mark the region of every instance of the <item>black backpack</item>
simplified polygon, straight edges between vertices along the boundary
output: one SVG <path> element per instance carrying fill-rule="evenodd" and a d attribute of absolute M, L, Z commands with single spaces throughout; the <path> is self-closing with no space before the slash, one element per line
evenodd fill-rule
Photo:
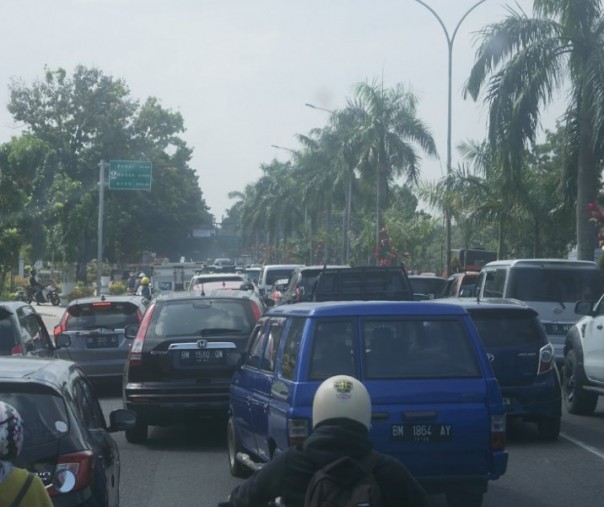
<path fill-rule="evenodd" d="M 304 507 L 379 507 L 383 506 L 380 488 L 375 479 L 372 472 L 380 455 L 373 451 L 363 460 L 358 461 L 348 457 L 342 457 L 317 470 L 312 477 L 306 490 Z"/>

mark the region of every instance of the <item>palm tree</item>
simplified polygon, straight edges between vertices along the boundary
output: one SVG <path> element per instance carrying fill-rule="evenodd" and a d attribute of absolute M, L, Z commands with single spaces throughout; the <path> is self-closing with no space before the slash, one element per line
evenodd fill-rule
<path fill-rule="evenodd" d="M 598 233 L 589 220 L 588 203 L 595 201 L 600 187 L 599 170 L 604 150 L 604 44 L 602 34 L 604 27 L 601 0 L 535 0 L 533 8 L 534 18 L 510 8 L 508 16 L 500 22 L 486 26 L 480 33 L 481 43 L 465 90 L 476 100 L 484 89 L 489 107 L 489 139 L 507 177 L 511 180 L 519 177 L 528 145 L 534 144 L 539 124 L 541 108 L 551 103 L 556 91 L 567 85 L 568 99 L 565 117 L 565 127 L 568 138 L 576 140 L 571 146 L 566 161 L 576 177 L 576 218 L 577 258 L 593 260 Z"/>
<path fill-rule="evenodd" d="M 357 112 L 361 119 L 361 132 L 362 144 L 360 162 L 360 167 L 365 170 L 365 175 L 376 182 L 376 245 L 379 239 L 379 231 L 383 225 L 382 212 L 389 206 L 389 183 L 395 178 L 404 174 L 409 183 L 416 183 L 419 176 L 420 157 L 417 152 L 418 147 L 431 156 L 437 156 L 434 140 L 428 128 L 417 116 L 417 100 L 413 93 L 409 92 L 400 84 L 389 90 L 375 80 L 373 83 L 363 82 L 355 85 L 355 98 L 349 102 L 348 106 Z"/>

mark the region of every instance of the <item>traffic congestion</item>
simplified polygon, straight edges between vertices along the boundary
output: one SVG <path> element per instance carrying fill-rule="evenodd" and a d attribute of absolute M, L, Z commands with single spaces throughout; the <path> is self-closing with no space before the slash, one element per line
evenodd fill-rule
<path fill-rule="evenodd" d="M 392 291 L 393 299 L 347 300 L 345 293 L 317 303 L 312 290 L 306 293 L 306 302 L 274 301 L 270 291 L 261 297 L 254 278 L 247 278 L 238 286 L 158 293 L 151 298 L 105 295 L 74 300 L 65 309 L 49 303 L 34 307 L 20 301 L 22 315 L 28 306 L 30 319 L 36 318 L 41 336 L 3 359 L 0 398 L 21 411 L 30 438 L 58 438 L 70 442 L 64 434 L 78 418 L 107 432 L 103 440 L 113 451 L 96 449 L 94 441 L 72 441 L 64 452 L 73 460 L 87 459 L 86 449 L 116 459 L 88 466 L 105 470 L 105 488 L 77 473 L 71 465 L 43 465 L 33 454 L 39 445 L 25 444 L 20 464 L 33 464 L 56 505 L 78 504 L 85 498 L 104 498 L 108 505 L 159 505 L 159 499 L 180 505 L 224 505 L 231 491 L 286 450 L 302 442 L 312 434 L 310 407 L 304 405 L 321 383 L 339 374 L 361 379 L 371 401 L 370 436 L 374 449 L 403 463 L 427 495 L 426 505 L 443 506 L 562 505 L 573 499 L 579 505 L 590 505 L 603 488 L 598 478 L 604 456 L 604 405 L 595 394 L 587 406 L 588 390 L 576 401 L 577 390 L 569 390 L 564 361 L 557 367 L 553 347 L 536 310 L 518 300 L 488 297 L 437 297 L 429 301 L 412 287 L 413 277 L 408 277 L 410 292 Z M 54 413 L 32 380 L 57 376 L 56 385 L 71 385 L 69 365 L 79 368 L 73 394 L 63 394 L 67 412 Z M 311 285 L 316 290 L 322 276 L 338 274 L 347 287 L 362 275 L 368 285 L 392 283 L 393 276 L 378 277 L 379 268 L 324 267 Z M 588 333 L 599 304 L 585 300 L 578 305 Z M 54 475 L 65 469 L 75 471 L 72 490 L 62 492 Z M 15 391 L 17 381 L 38 395 L 35 426 L 23 386 Z M 469 326 L 457 319 L 471 316 L 479 333 L 472 337 L 458 334 Z M 285 266 L 294 285 L 303 266 Z M 482 480 L 477 468 L 491 452 Z M 579 338 L 571 326 L 568 339 L 576 345 Z M 481 399 L 486 391 L 491 399 L 469 404 L 470 399 Z M 596 358 L 584 356 L 586 369 Z M 186 285 L 200 283 L 198 273 Z M 478 416 L 481 405 L 491 414 Z M 222 274 L 230 284 L 231 271 Z M 221 275 L 213 274 L 211 288 Z M 66 462 L 58 455 L 52 462 Z M 308 334 L 297 335 L 296 327 Z"/>
<path fill-rule="evenodd" d="M 294 507 L 593 507 L 604 499 L 604 53 L 603 0 L 431 0 L 179 1 L 24 0 L 3 5 L 0 106 L 0 507 L 137 507 L 141 506 Z"/>

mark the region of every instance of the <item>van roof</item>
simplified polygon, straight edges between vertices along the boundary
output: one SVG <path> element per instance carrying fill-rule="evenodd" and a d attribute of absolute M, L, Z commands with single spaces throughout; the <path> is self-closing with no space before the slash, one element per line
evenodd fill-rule
<path fill-rule="evenodd" d="M 565 267 L 570 266 L 587 268 L 591 268 L 595 267 L 599 269 L 597 265 L 594 261 L 561 259 L 551 258 L 536 258 L 532 259 L 516 259 L 498 260 L 487 263 L 484 267 L 499 266 L 518 266 L 523 267 L 534 266 L 536 265 L 546 267 L 563 266 Z"/>
<path fill-rule="evenodd" d="M 427 302 L 403 301 L 330 301 L 328 302 L 303 302 L 292 305 L 282 305 L 273 307 L 269 310 L 268 315 L 279 316 L 284 316 L 288 315 L 302 317 L 310 316 L 317 317 L 360 316 L 390 316 L 413 315 L 463 315 L 467 313 L 461 305 L 443 302 L 437 305 Z"/>

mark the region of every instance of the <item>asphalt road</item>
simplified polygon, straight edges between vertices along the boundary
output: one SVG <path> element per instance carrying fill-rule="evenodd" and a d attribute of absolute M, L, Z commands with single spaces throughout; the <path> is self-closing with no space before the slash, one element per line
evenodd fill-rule
<path fill-rule="evenodd" d="M 583 507 L 601 505 L 604 494 L 604 399 L 600 399 L 595 415 L 587 417 L 575 416 L 564 413 L 562 423 L 562 434 L 557 442 L 540 442 L 534 425 L 521 423 L 509 425 L 508 442 L 509 461 L 507 473 L 498 480 L 491 483 L 483 503 L 483 507 Z M 144 445 L 129 445 L 122 433 L 113 435 L 121 449 L 122 474 L 120 487 L 121 507 L 212 506 L 221 501 L 240 480 L 230 476 L 228 469 L 224 421 L 207 421 L 194 426 L 155 427 L 151 429 L 149 442 Z M 115 408 L 121 408 L 120 386 L 100 390 L 101 404 L 106 415 Z M 65 309 L 43 305 L 36 308 L 42 316 L 50 333 Z M 431 496 L 431 507 L 442 507 L 446 505 L 443 495 Z"/>

